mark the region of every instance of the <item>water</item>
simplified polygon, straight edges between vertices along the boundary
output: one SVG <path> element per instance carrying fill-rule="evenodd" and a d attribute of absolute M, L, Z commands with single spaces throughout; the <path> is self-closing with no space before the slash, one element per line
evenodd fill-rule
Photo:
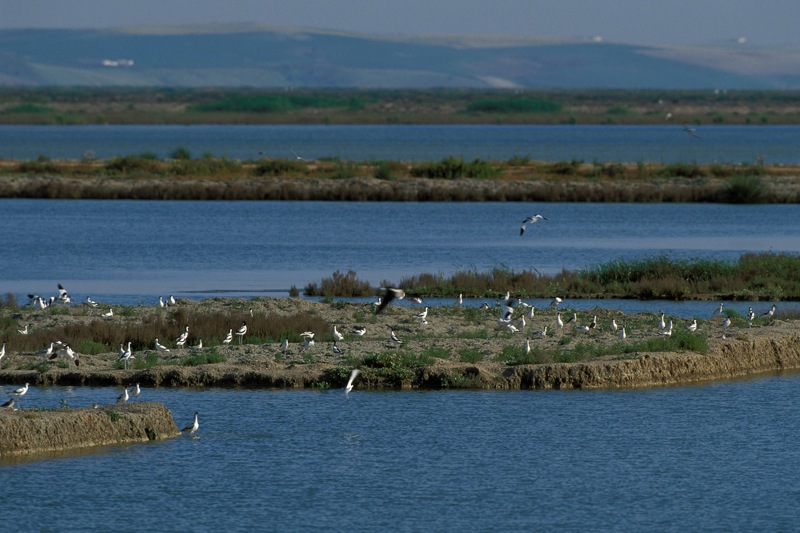
<path fill-rule="evenodd" d="M 774 164 L 800 163 L 797 147 L 800 126 L 698 126 L 699 139 L 686 134 L 680 125 L 634 126 L 507 126 L 485 125 L 428 126 L 398 125 L 269 125 L 247 126 L 234 125 L 160 126 L 132 126 L 0 126 L 0 158 L 29 160 L 45 155 L 51 158 L 80 159 L 88 152 L 102 159 L 148 152 L 162 158 L 168 157 L 177 147 L 185 147 L 195 158 L 206 154 L 248 160 L 266 157 L 294 158 L 298 155 L 308 159 L 332 157 L 358 161 L 381 160 L 425 161 L 454 156 L 500 161 L 520 156 L 549 161 L 582 160 L 587 162 L 608 161 L 666 163 L 688 162 L 707 163 L 754 163 L 758 161 Z"/>
<path fill-rule="evenodd" d="M 171 409 L 180 428 L 190 422 L 194 410 L 201 411 L 198 438 L 181 437 L 167 442 L 102 448 L 83 453 L 52 456 L 44 461 L 0 461 L 4 523 L 15 529 L 33 531 L 251 531 L 255 530 L 294 531 L 540 531 L 794 531 L 800 515 L 796 505 L 800 495 L 794 466 L 800 459 L 794 428 L 800 426 L 799 374 L 789 374 L 697 386 L 627 391 L 533 391 L 353 392 L 347 400 L 340 391 L 206 390 L 144 389 L 143 399 L 162 402 Z M 52 388 L 32 390 L 23 400 L 31 406 L 58 407 L 63 398 L 73 407 L 113 401 L 119 391 L 111 388 Z"/>
<path fill-rule="evenodd" d="M 49 297 L 62 282 L 79 303 L 90 295 L 94 300 L 115 305 L 154 304 L 161 295 L 198 299 L 215 296 L 286 296 L 292 284 L 301 289 L 338 271 L 352 270 L 375 286 L 424 272 L 451 274 L 462 268 L 483 272 L 501 265 L 519 271 L 532 268 L 544 273 L 591 268 L 615 259 L 634 259 L 664 255 L 674 258 L 717 258 L 734 260 L 746 252 L 800 252 L 800 231 L 787 221 L 800 220 L 799 205 L 618 204 L 426 203 L 240 202 L 0 200 L 3 223 L 0 294 L 11 293 L 25 303 L 29 292 Z M 603 302 L 603 306 L 623 305 L 628 312 L 639 312 L 643 307 L 682 316 L 705 316 L 694 309 L 698 302 Z M 518 236 L 521 219 L 535 211 L 548 217 Z M 550 302 L 531 302 L 539 307 Z"/>

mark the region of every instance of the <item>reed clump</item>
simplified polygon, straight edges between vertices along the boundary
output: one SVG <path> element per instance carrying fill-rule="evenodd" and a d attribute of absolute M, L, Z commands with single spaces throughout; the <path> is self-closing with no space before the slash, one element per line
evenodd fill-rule
<path fill-rule="evenodd" d="M 348 270 L 345 274 L 337 270 L 329 277 L 322 279 L 319 285 L 314 282 L 308 283 L 304 289 L 305 296 L 312 296 L 333 297 L 337 296 L 358 297 L 363 297 L 375 294 L 375 289 L 366 281 L 358 279 L 356 271 Z"/>

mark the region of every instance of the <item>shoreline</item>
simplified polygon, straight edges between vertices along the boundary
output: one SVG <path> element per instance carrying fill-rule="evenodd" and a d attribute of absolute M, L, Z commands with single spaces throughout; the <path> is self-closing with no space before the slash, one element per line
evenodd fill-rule
<path fill-rule="evenodd" d="M 99 386 L 131 386 L 138 382 L 145 387 L 343 388 L 353 367 L 361 369 L 358 388 L 382 390 L 443 389 L 614 389 L 686 384 L 800 368 L 800 335 L 797 320 L 759 319 L 751 326 L 739 317 L 724 331 L 716 319 L 701 320 L 696 335 L 685 332 L 684 320 L 675 319 L 676 332 L 671 340 L 658 333 L 655 314 L 624 315 L 618 311 L 597 308 L 587 312 L 577 311 L 578 323 L 588 323 L 593 314 L 600 325 L 592 333 L 552 327 L 550 336 L 537 335 L 534 330 L 555 323 L 555 310 L 538 310 L 521 333 L 496 330 L 496 311 L 471 308 L 431 307 L 425 326 L 416 319 L 419 308 L 389 306 L 383 314 L 375 315 L 372 303 L 316 302 L 300 299 L 272 298 L 248 300 L 220 298 L 198 302 L 182 301 L 173 310 L 134 307 L 120 312 L 111 322 L 86 313 L 86 305 L 74 306 L 55 315 L 40 309 L 14 313 L 32 326 L 28 336 L 9 334 L 8 349 L 0 375 L 0 384 Z M 78 354 L 80 367 L 65 359 L 50 360 L 18 345 L 34 347 L 82 328 L 95 337 L 92 346 L 105 348 L 94 354 Z M 187 324 L 203 338 L 203 350 L 182 349 L 168 341 L 172 351 L 162 355 L 152 350 L 152 335 L 167 340 L 173 336 L 155 329 L 142 332 L 146 340 L 138 341 L 134 333 L 150 326 L 179 331 Z M 126 334 L 133 340 L 135 358 L 130 369 L 124 370 L 115 348 Z M 230 324 L 239 324 L 245 319 L 250 329 L 242 344 L 220 344 Z M 629 327 L 625 341 L 607 329 L 613 318 Z M 334 324 L 347 336 L 339 344 L 345 355 L 332 354 Z M 315 333 L 315 347 L 303 347 L 299 332 L 309 330 Z M 349 331 L 357 324 L 367 324 L 367 335 L 354 337 Z M 399 346 L 388 340 L 389 328 L 405 341 Z M 526 337 L 534 349 L 528 357 L 522 352 Z M 77 338 L 63 337 L 74 346 L 89 345 Z M 292 338 L 287 348 L 279 346 L 285 334 Z M 108 334 L 114 340 L 100 343 L 98 337 Z M 274 337 L 270 329 L 287 332 Z M 193 332 L 187 346 L 197 343 Z"/>

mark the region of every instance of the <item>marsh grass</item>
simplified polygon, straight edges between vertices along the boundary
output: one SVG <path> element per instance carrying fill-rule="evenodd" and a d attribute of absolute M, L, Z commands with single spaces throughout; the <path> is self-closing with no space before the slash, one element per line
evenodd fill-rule
<path fill-rule="evenodd" d="M 497 267 L 486 272 L 471 270 L 460 270 L 449 276 L 443 274 L 423 273 L 402 278 L 398 286 L 421 296 L 436 297 L 455 296 L 462 292 L 465 296 L 494 298 L 508 290 L 518 297 L 550 297 L 555 294 L 573 298 L 621 298 L 681 300 L 698 297 L 728 299 L 800 299 L 800 257 L 789 253 L 762 253 L 746 253 L 733 262 L 711 259 L 674 260 L 664 256 L 632 260 L 614 260 L 580 272 L 563 270 L 555 275 L 545 275 L 529 270 L 519 272 L 503 267 Z"/>
<path fill-rule="evenodd" d="M 359 280 L 355 271 L 349 270 L 346 274 L 336 270 L 331 277 L 323 278 L 319 285 L 313 282 L 306 285 L 303 293 L 307 296 L 312 296 L 333 297 L 337 296 L 358 297 L 364 297 L 374 295 L 377 291 L 367 281 Z"/>

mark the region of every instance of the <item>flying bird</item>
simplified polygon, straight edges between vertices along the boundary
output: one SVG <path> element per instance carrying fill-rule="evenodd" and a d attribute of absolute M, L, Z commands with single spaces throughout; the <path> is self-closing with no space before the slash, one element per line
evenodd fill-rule
<path fill-rule="evenodd" d="M 345 388 L 345 393 L 348 394 L 353 388 L 354 382 L 356 378 L 360 373 L 359 369 L 354 369 L 351 373 L 349 379 Z"/>
<path fill-rule="evenodd" d="M 683 131 L 687 133 L 689 135 L 694 138 L 700 138 L 696 131 L 696 129 L 685 124 L 683 126 Z"/>
<path fill-rule="evenodd" d="M 524 219 L 521 226 L 519 235 L 521 236 L 524 234 L 527 224 L 534 224 L 540 220 L 546 220 L 548 219 L 539 214 L 535 214 Z"/>
<path fill-rule="evenodd" d="M 381 298 L 376 310 L 376 314 L 380 314 L 389 304 L 389 303 L 395 299 L 401 300 L 405 297 L 405 293 L 402 289 L 396 288 L 386 288 L 383 297 Z"/>

